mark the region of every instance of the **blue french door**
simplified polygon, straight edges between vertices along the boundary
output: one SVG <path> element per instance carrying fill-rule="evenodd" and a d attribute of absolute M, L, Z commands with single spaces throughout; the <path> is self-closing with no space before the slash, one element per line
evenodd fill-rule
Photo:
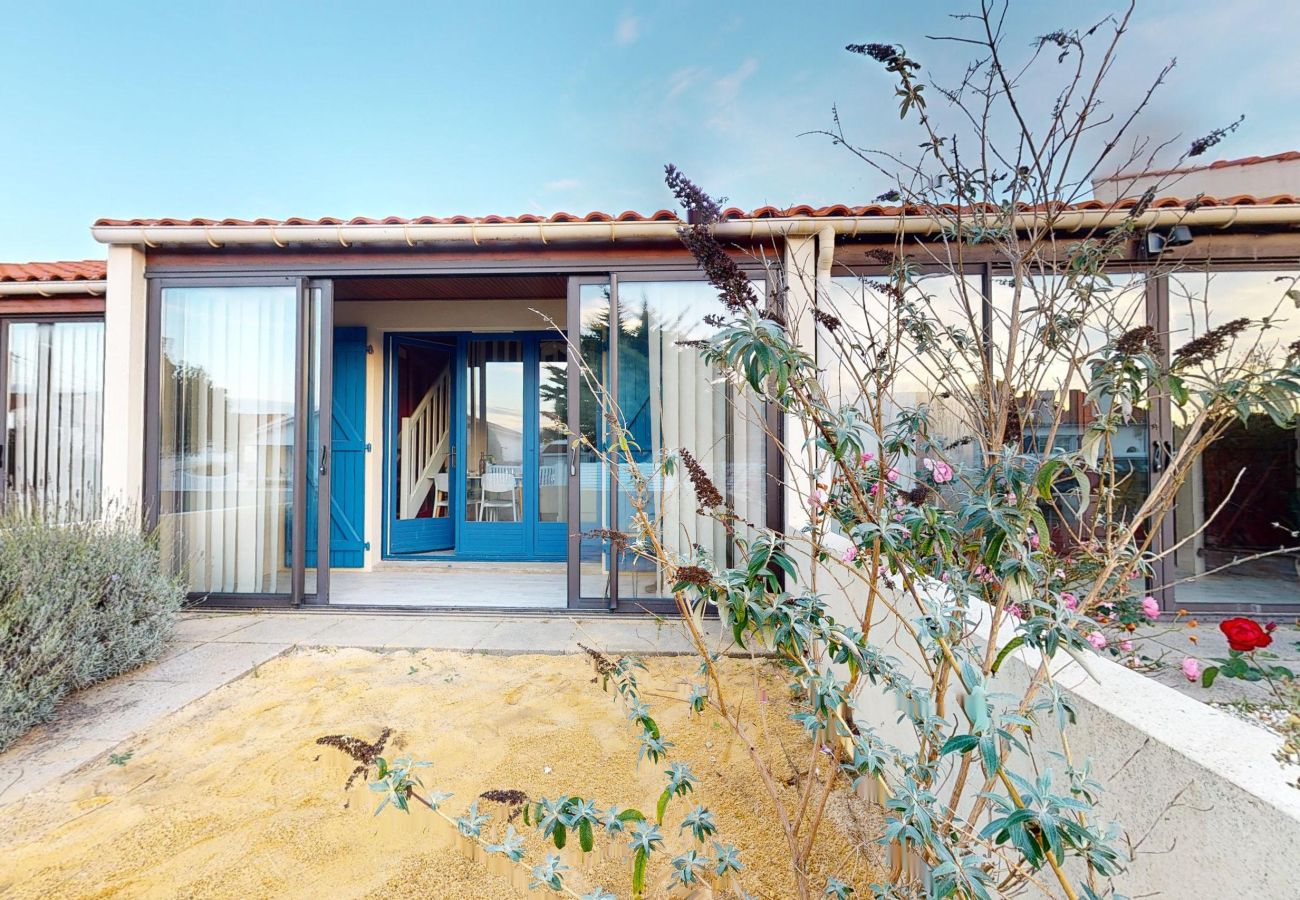
<path fill-rule="evenodd" d="M 386 493 L 388 553 L 394 555 L 448 551 L 455 547 L 455 519 L 459 504 L 453 486 L 458 466 L 457 424 L 459 412 L 460 341 L 453 335 L 389 335 L 386 342 L 385 444 L 388 463 Z"/>
<path fill-rule="evenodd" d="M 567 357 L 564 341 L 547 333 L 520 333 L 462 337 L 462 401 L 458 421 L 461 466 L 456 474 L 459 508 L 456 556 L 465 558 L 512 560 L 565 560 L 567 541 Z"/>
<path fill-rule="evenodd" d="M 438 552 L 455 559 L 564 561 L 566 557 L 568 506 L 567 426 L 568 364 L 564 340 L 549 333 L 519 332 L 498 334 L 389 335 L 386 344 L 386 556 L 400 557 Z M 428 474 L 410 463 L 421 449 L 437 448 L 439 436 L 412 439 L 412 430 L 432 389 L 437 398 L 444 359 L 447 367 L 446 407 L 450 420 L 444 457 L 433 456 L 431 465 L 441 470 L 426 494 Z"/>

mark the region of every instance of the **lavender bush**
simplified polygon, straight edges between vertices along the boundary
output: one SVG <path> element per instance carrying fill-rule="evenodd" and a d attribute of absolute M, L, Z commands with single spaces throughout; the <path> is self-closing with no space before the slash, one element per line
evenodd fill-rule
<path fill-rule="evenodd" d="M 36 513 L 14 513 L 0 519 L 0 751 L 6 748 L 30 728 L 51 719 L 60 701 L 69 693 L 134 668 L 159 656 L 185 595 L 181 584 L 163 573 L 154 543 L 126 516 L 86 523 L 55 524 Z"/>

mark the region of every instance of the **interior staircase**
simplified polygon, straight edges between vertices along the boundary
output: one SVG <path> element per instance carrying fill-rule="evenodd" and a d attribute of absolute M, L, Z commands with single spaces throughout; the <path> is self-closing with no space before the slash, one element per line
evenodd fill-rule
<path fill-rule="evenodd" d="M 436 379 L 411 414 L 401 419 L 399 425 L 400 456 L 399 501 L 399 514 L 402 519 L 415 518 L 433 488 L 435 476 L 447 462 L 450 450 L 451 373 L 449 368 Z"/>

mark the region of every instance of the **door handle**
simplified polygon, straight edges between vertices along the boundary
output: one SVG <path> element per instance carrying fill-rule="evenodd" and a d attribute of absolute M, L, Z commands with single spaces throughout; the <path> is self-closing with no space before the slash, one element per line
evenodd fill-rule
<path fill-rule="evenodd" d="M 570 478 L 576 478 L 578 474 L 578 444 L 575 440 L 571 445 L 570 450 Z"/>
<path fill-rule="evenodd" d="M 322 444 L 321 446 L 318 470 L 319 475 L 324 476 L 328 474 L 329 448 L 328 444 Z"/>
<path fill-rule="evenodd" d="M 1173 454 L 1172 441 L 1167 441 L 1152 440 L 1151 470 L 1152 474 L 1164 471 L 1172 462 Z"/>

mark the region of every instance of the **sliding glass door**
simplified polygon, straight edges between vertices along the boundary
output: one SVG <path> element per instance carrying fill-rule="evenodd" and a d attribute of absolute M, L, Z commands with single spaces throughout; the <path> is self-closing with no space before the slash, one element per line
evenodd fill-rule
<path fill-rule="evenodd" d="M 4 432 L 0 437 L 0 507 L 19 505 L 59 522 L 82 521 L 100 514 L 100 459 L 103 422 L 104 326 L 102 320 L 0 320 L 0 396 L 3 400 Z"/>
<path fill-rule="evenodd" d="M 569 318 L 580 358 L 571 375 L 570 396 L 578 398 L 570 413 L 570 431 L 580 437 L 570 452 L 570 520 L 577 524 L 570 538 L 570 591 L 575 605 L 657 609 L 673 603 L 671 588 L 658 566 L 624 543 L 651 534 L 674 559 L 731 565 L 727 528 L 703 510 L 680 464 L 665 467 L 665 460 L 688 449 L 719 488 L 737 523 L 766 523 L 766 410 L 752 403 L 749 393 L 735 390 L 704 357 L 700 344 L 717 330 L 705 318 L 718 309 L 717 291 L 694 274 L 677 277 L 656 273 L 571 280 Z M 610 423 L 605 412 L 614 406 L 628 439 L 626 450 L 611 454 Z M 637 484 L 645 485 L 638 502 L 631 500 Z"/>
<path fill-rule="evenodd" d="M 318 426 L 329 419 L 329 357 L 324 335 L 329 335 L 329 287 L 292 278 L 254 283 L 160 283 L 156 288 L 154 327 L 157 338 L 156 495 L 161 550 L 167 565 L 184 577 L 192 594 L 290 603 L 327 596 L 327 567 L 306 571 L 308 542 L 314 559 L 328 559 L 328 521 L 317 498 L 329 496 L 329 430 Z"/>

